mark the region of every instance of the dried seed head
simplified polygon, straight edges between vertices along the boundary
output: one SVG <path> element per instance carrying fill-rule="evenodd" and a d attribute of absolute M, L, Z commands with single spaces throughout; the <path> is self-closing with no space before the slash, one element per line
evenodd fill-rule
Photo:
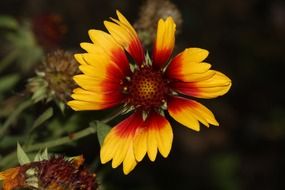
<path fill-rule="evenodd" d="M 54 156 L 49 159 L 36 162 L 32 162 L 18 167 L 9 169 L 0 173 L 0 180 L 4 180 L 3 190 L 12 190 L 16 188 L 29 188 L 39 190 L 78 190 L 96 190 L 98 187 L 95 178 L 96 175 L 91 173 L 85 168 L 82 165 L 83 161 L 83 157 L 76 157 L 72 159 L 67 159 L 62 156 Z"/>
<path fill-rule="evenodd" d="M 52 53 L 47 56 L 38 70 L 37 77 L 30 79 L 28 86 L 28 90 L 34 94 L 34 99 L 39 100 L 45 99 L 49 101 L 49 100 L 54 99 L 62 102 L 66 102 L 70 96 L 72 89 L 76 86 L 72 78 L 75 75 L 79 73 L 77 63 L 73 57 L 72 53 L 60 50 L 56 50 L 56 51 Z"/>
<path fill-rule="evenodd" d="M 160 18 L 166 19 L 169 15 L 170 16 L 175 20 L 177 32 L 181 31 L 182 20 L 182 16 L 178 8 L 172 3 L 168 0 L 146 0 L 145 4 L 142 5 L 140 11 L 139 15 L 139 19 L 137 21 L 134 25 L 134 26 L 138 32 L 138 33 L 144 44 L 144 45 L 148 46 L 149 45 L 154 41 L 156 33 L 157 27 L 157 23 Z"/>
<path fill-rule="evenodd" d="M 34 164 L 34 167 L 38 169 L 38 173 L 39 185 L 41 187 L 49 190 L 53 189 L 58 189 L 81 190 L 93 190 L 97 188 L 95 181 L 95 176 L 82 167 L 76 162 L 66 160 L 62 157 L 52 157 L 51 159 L 42 161 Z"/>

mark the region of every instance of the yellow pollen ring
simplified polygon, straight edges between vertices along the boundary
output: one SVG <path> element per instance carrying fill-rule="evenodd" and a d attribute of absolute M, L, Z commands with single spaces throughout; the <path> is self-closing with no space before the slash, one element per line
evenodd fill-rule
<path fill-rule="evenodd" d="M 140 81 L 140 83 L 139 83 L 137 88 L 140 94 L 145 97 L 149 99 L 153 97 L 158 90 L 158 84 L 152 80 L 142 80 L 144 81 Z"/>

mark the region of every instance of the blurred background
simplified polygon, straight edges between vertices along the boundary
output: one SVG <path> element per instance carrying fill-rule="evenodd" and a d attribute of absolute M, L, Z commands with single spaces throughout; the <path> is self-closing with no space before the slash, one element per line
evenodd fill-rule
<path fill-rule="evenodd" d="M 7 35 L 13 29 L 14 25 L 2 27 L 0 23 L 0 98 L 2 110 L 0 114 L 2 119 L 12 111 L 4 111 L 17 101 L 13 96 L 22 92 L 26 83 L 27 79 L 35 75 L 35 65 L 41 60 L 43 55 L 59 48 L 75 52 L 81 52 L 79 42 L 89 41 L 87 31 L 92 28 L 104 29 L 103 21 L 111 17 L 115 17 L 115 9 L 120 10 L 141 32 L 141 36 L 146 38 L 145 45 L 150 46 L 148 40 L 152 38 L 146 29 L 151 30 L 149 23 L 156 23 L 157 14 L 174 15 L 174 19 L 178 24 L 175 53 L 179 52 L 188 47 L 199 47 L 209 50 L 210 54 L 206 61 L 212 64 L 214 69 L 221 71 L 231 78 L 233 83 L 231 90 L 225 96 L 212 100 L 205 100 L 199 101 L 212 110 L 221 126 L 207 128 L 203 126 L 199 133 L 188 129 L 171 120 L 174 131 L 174 142 L 170 155 L 166 160 L 159 155 L 157 160 L 153 163 L 146 159 L 141 163 L 128 176 L 124 176 L 121 168 L 113 170 L 109 164 L 103 166 L 99 165 L 95 171 L 101 174 L 99 183 L 106 189 L 149 189 L 189 189 L 202 190 L 206 189 L 229 190 L 258 189 L 262 190 L 285 189 L 284 175 L 285 163 L 285 113 L 284 85 L 285 57 L 285 2 L 281 0 L 202 0 L 198 1 L 190 0 L 172 0 L 172 5 L 165 5 L 162 0 L 157 1 L 160 6 L 146 7 L 146 1 L 140 0 L 135 1 L 127 0 L 123 1 L 111 0 L 98 1 L 92 0 L 0 0 L 0 15 L 14 18 L 21 27 L 25 28 L 27 23 L 29 33 Z M 69 155 L 84 154 L 86 158 L 86 165 L 91 167 L 95 158 L 99 152 L 99 145 L 95 136 L 90 136 L 79 141 L 74 146 L 54 150 Z M 100 116 L 98 112 L 89 112 L 79 115 L 88 122 Z M 2 143 L 0 147 L 1 153 L 8 153 L 15 147 L 6 145 Z M 39 105 L 37 109 L 30 109 L 28 113 L 35 113 L 44 106 Z M 20 133 L 18 129 L 8 131 L 11 136 Z M 84 121 L 77 120 L 78 127 L 84 127 Z M 71 131 L 77 127 L 70 128 L 66 125 L 66 131 Z M 59 118 L 61 124 L 65 122 L 62 115 Z M 72 111 L 68 110 L 67 116 L 71 117 Z"/>

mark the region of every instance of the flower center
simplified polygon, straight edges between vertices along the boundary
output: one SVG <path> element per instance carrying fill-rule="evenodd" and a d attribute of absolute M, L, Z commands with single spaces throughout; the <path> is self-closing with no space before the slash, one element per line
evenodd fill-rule
<path fill-rule="evenodd" d="M 164 102 L 166 93 L 167 93 L 168 89 L 166 83 L 166 82 L 163 78 L 161 72 L 152 70 L 151 68 L 145 67 L 146 68 L 142 68 L 134 73 L 129 84 L 127 88 L 128 89 L 127 91 L 129 95 L 128 100 L 130 104 L 135 106 L 136 107 L 141 107 L 143 110 L 147 110 L 155 108 L 159 108 Z"/>

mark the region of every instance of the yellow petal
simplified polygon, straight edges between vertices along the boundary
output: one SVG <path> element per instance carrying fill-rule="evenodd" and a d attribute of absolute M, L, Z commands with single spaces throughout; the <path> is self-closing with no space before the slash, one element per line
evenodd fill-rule
<path fill-rule="evenodd" d="M 194 62 L 198 63 L 203 61 L 208 57 L 209 53 L 207 50 L 199 48 L 188 48 L 184 50 L 182 57 L 183 61 L 187 62 L 189 63 Z"/>
<path fill-rule="evenodd" d="M 137 130 L 136 133 L 134 140 L 134 152 L 136 160 L 140 162 L 142 160 L 145 155 L 147 151 L 147 134 L 148 134 L 146 129 L 142 128 L 141 128 Z"/>
<path fill-rule="evenodd" d="M 104 140 L 104 143 L 102 147 L 101 146 L 100 155 L 101 163 L 104 164 L 110 161 L 114 156 L 114 155 L 119 148 L 119 146 L 120 144 L 118 139 L 112 134 L 114 133 L 109 133 Z M 108 142 L 107 138 L 111 139 Z"/>
<path fill-rule="evenodd" d="M 167 121 L 166 125 L 158 127 L 160 129 L 156 131 L 156 139 L 158 147 L 158 149 L 162 156 L 166 158 L 169 154 L 171 149 L 173 138 L 173 134 L 172 129 L 169 123 Z"/>
<path fill-rule="evenodd" d="M 91 110 L 99 110 L 104 109 L 115 106 L 111 104 L 98 103 L 90 102 L 83 101 L 73 100 L 67 103 L 72 109 L 76 111 Z"/>
<path fill-rule="evenodd" d="M 90 38 L 96 47 L 97 46 L 98 46 L 104 50 L 105 50 L 105 53 L 110 54 L 111 54 L 110 50 L 115 49 L 120 47 L 115 43 L 115 42 L 111 36 L 107 33 L 100 30 L 99 30 L 92 29 L 88 31 Z"/>
<path fill-rule="evenodd" d="M 104 24 L 107 29 L 112 36 L 118 43 L 124 47 L 128 47 L 132 38 L 127 30 L 126 30 L 122 27 L 114 23 L 107 21 L 105 21 Z"/>
<path fill-rule="evenodd" d="M 84 54 L 74 54 L 74 58 L 81 64 L 83 65 L 87 64 L 85 60 L 84 60 L 82 56 Z"/>
<path fill-rule="evenodd" d="M 196 131 L 200 131 L 200 126 L 198 120 L 192 116 L 192 113 L 188 110 L 183 110 L 173 109 L 173 107 L 169 107 L 168 110 L 169 113 L 171 117 L 175 119 L 178 122 L 182 124 L 187 127 Z"/>
<path fill-rule="evenodd" d="M 208 51 L 203 49 L 197 48 L 190 48 L 183 51 L 183 52 L 179 54 L 172 60 L 167 68 L 166 73 L 168 77 L 173 79 L 180 80 L 186 82 L 191 82 L 209 78 L 213 76 L 215 72 L 208 70 L 212 67 L 209 63 L 201 62 L 202 61 L 207 57 L 208 53 Z"/>
<path fill-rule="evenodd" d="M 133 145 L 134 139 L 135 134 L 137 129 L 140 128 L 143 123 L 141 112 L 136 112 L 115 126 L 108 134 L 104 140 L 102 148 L 100 152 L 101 163 L 105 163 L 112 160 L 112 167 L 114 168 L 118 167 L 123 162 L 123 170 L 125 174 L 127 174 L 134 169 L 137 163 L 134 153 L 133 149 L 134 149 Z"/>
<path fill-rule="evenodd" d="M 103 49 L 99 46 L 97 46 L 92 43 L 82 42 L 84 43 L 80 43 L 80 46 L 89 53 L 101 54 L 104 53 Z"/>
<path fill-rule="evenodd" d="M 184 98 L 174 97 L 173 97 L 169 99 L 168 104 L 168 111 L 171 116 L 177 121 L 185 126 L 194 130 L 199 131 L 200 129 L 198 120 L 199 121 L 208 127 L 209 127 L 209 123 L 210 124 L 218 126 L 219 125 L 211 111 L 201 104 L 193 100 L 189 100 Z"/>
<path fill-rule="evenodd" d="M 147 143 L 147 151 L 149 158 L 151 161 L 155 161 L 155 160 L 157 153 L 157 144 L 155 130 L 150 130 L 149 128 L 148 132 Z"/>
<path fill-rule="evenodd" d="M 134 155 L 133 146 L 132 141 L 129 145 L 129 147 L 125 158 L 123 162 L 123 171 L 125 175 L 129 174 L 135 167 L 137 164 L 137 162 Z"/>
<path fill-rule="evenodd" d="M 204 78 L 200 78 L 197 80 L 192 80 L 192 82 L 175 82 L 171 84 L 173 89 L 183 94 L 199 98 L 203 98 L 207 99 L 214 98 L 221 96 L 228 92 L 231 86 L 231 81 L 228 77 L 218 71 L 210 70 L 207 72 L 213 72 L 207 76 L 206 77 L 206 74 Z"/>
<path fill-rule="evenodd" d="M 120 141 L 116 143 L 120 144 L 117 149 L 117 150 L 114 155 L 113 158 L 112 163 L 112 167 L 115 168 L 119 166 L 124 160 L 125 158 L 130 145 L 131 139 L 129 138 L 125 139 L 120 139 Z"/>
<path fill-rule="evenodd" d="M 113 22 L 105 21 L 104 24 L 108 31 L 117 43 L 125 49 L 132 57 L 135 60 L 138 65 L 141 65 L 144 60 L 144 51 L 141 43 L 135 30 L 134 29 L 124 16 L 118 11 L 117 10 L 118 19 L 120 20 L 112 19 Z"/>
<path fill-rule="evenodd" d="M 154 47 L 153 52 L 153 63 L 156 67 L 160 68 L 167 63 L 168 58 L 169 59 L 174 47 L 175 41 L 175 32 L 176 26 L 172 18 L 173 17 L 168 17 L 165 21 L 162 19 L 159 20 L 157 29 L 157 33 Z"/>

